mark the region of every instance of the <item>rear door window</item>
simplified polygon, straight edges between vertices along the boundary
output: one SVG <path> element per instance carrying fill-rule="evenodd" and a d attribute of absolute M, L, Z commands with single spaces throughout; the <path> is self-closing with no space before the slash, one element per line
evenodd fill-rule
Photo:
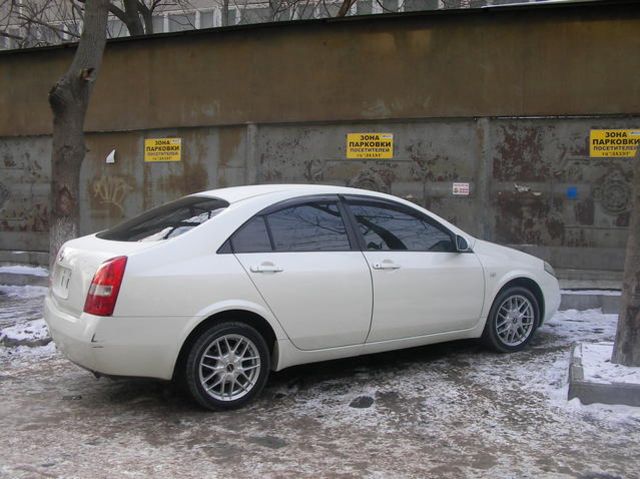
<path fill-rule="evenodd" d="M 312 202 L 285 208 L 267 215 L 266 220 L 273 242 L 274 251 L 344 251 L 352 249 L 340 210 L 336 202 Z"/>
<path fill-rule="evenodd" d="M 108 240 L 121 241 L 160 241 L 176 237 L 200 225 L 214 217 L 228 207 L 229 203 L 221 199 L 197 196 L 189 196 L 157 207 L 105 231 L 98 233 L 97 237 Z"/>

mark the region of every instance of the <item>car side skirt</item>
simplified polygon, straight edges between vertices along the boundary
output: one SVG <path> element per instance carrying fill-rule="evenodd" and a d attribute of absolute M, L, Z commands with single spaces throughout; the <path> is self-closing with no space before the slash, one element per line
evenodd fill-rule
<path fill-rule="evenodd" d="M 272 369 L 278 371 L 292 366 L 304 364 L 384 352 L 394 350 L 410 348 L 463 339 L 480 338 L 487 318 L 482 318 L 473 328 L 465 330 L 408 338 L 355 345 L 343 347 L 309 351 L 303 351 L 295 347 L 292 342 L 287 339 L 281 339 L 277 341 L 277 357 Z"/>

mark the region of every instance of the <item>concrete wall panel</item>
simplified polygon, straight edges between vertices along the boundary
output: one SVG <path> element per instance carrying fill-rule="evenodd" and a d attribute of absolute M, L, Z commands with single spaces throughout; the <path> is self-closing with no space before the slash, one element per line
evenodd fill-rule
<path fill-rule="evenodd" d="M 630 159 L 589 158 L 588 137 L 591 128 L 640 128 L 640 86 L 636 79 L 640 66 L 640 2 L 593 4 L 375 17 L 233 28 L 109 42 L 87 120 L 87 155 L 81 171 L 81 233 L 104 229 L 145 209 L 196 191 L 240 184 L 279 182 L 341 184 L 390 192 L 421 204 L 479 237 L 523 248 L 545 257 L 561 268 L 621 269 L 629 219 L 631 172 Z M 70 63 L 73 48 L 62 47 L 45 50 L 0 53 L 0 206 L 0 249 L 47 249 L 48 194 L 51 120 L 46 92 Z M 389 132 L 394 134 L 394 158 L 389 160 L 346 160 L 346 134 L 352 132 Z M 144 138 L 182 137 L 182 162 L 144 163 Z M 453 196 L 452 182 L 470 183 L 470 196 Z M 105 158 L 115 148 L 116 164 L 105 164 Z"/>

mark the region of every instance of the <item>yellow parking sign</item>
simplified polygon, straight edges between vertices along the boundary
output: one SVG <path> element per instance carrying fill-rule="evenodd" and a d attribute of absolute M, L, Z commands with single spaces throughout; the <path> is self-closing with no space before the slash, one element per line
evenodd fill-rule
<path fill-rule="evenodd" d="M 144 148 L 144 162 L 158 162 L 181 161 L 181 138 L 163 138 L 159 139 L 145 139 Z"/>
<path fill-rule="evenodd" d="M 590 157 L 624 157 L 631 158 L 635 156 L 637 148 L 640 143 L 640 130 L 624 129 L 594 129 L 590 131 Z"/>
<path fill-rule="evenodd" d="M 389 159 L 393 158 L 393 133 L 347 133 L 347 146 L 346 150 L 348 159 Z"/>

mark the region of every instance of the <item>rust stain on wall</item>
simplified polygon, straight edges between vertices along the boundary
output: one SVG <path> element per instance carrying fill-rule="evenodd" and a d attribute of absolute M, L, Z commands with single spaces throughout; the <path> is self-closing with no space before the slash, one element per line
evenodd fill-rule
<path fill-rule="evenodd" d="M 366 166 L 347 181 L 346 185 L 353 187 L 367 189 L 376 191 L 387 192 L 387 193 L 391 191 L 391 185 L 395 179 L 395 174 L 391 169 L 383 167 L 370 166 Z"/>
<path fill-rule="evenodd" d="M 496 201 L 496 235 L 499 241 L 512 244 L 563 245 L 565 237 L 565 228 L 564 223 L 558 214 L 559 208 L 542 196 L 537 196 L 530 192 L 499 192 Z"/>
<path fill-rule="evenodd" d="M 543 135 L 541 129 L 545 127 L 530 126 L 502 125 L 497 128 L 501 137 L 498 141 L 493 166 L 493 178 L 502 181 L 543 181 L 550 177 L 550 169 L 549 165 L 542 156 L 543 144 Z"/>
<path fill-rule="evenodd" d="M 590 197 L 584 200 L 576 202 L 574 206 L 574 210 L 575 216 L 577 223 L 581 225 L 590 226 L 594 224 L 594 218 L 595 210 L 593 198 Z"/>
<path fill-rule="evenodd" d="M 185 195 L 208 189 L 208 175 L 207 170 L 203 164 L 199 162 L 194 164 L 187 162 L 182 163 L 183 172 L 176 174 L 170 174 L 163 178 L 158 182 L 158 186 L 166 191 L 180 195 Z"/>

